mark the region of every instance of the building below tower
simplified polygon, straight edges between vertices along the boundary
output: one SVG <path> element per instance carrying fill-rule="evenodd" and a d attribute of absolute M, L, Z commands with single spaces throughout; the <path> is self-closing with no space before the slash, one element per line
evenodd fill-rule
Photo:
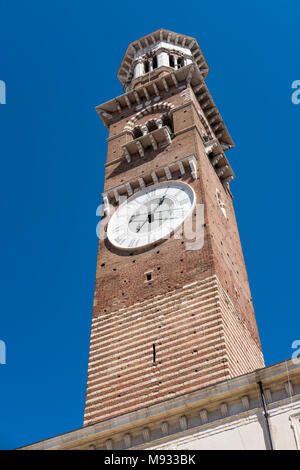
<path fill-rule="evenodd" d="M 266 449 L 285 450 L 300 450 L 300 364 L 296 364 L 289 360 L 230 379 L 200 389 L 196 391 L 165 400 L 113 418 L 107 419 L 71 432 L 24 447 L 21 449 L 36 450 L 113 450 L 119 449 L 136 450 L 146 449 L 167 450 L 217 450 L 221 449 L 248 450 L 262 450 Z M 266 405 L 266 411 L 263 405 L 263 399 L 259 385 L 260 381 Z M 265 410 L 268 416 L 266 421 Z"/>

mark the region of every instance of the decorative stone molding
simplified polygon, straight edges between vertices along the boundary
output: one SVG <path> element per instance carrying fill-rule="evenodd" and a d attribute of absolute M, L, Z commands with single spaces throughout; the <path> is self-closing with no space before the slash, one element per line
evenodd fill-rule
<path fill-rule="evenodd" d="M 151 174 L 152 179 L 154 184 L 158 183 L 158 181 L 159 181 L 155 171 L 154 170 Z"/>
<path fill-rule="evenodd" d="M 207 155 L 208 155 L 212 152 L 219 147 L 218 144 L 219 143 L 215 140 L 212 140 L 206 143 L 205 144 L 205 150 Z"/>
<path fill-rule="evenodd" d="M 143 437 L 144 442 L 146 442 L 150 441 L 151 437 L 151 433 L 149 428 L 147 426 L 145 429 L 144 427 L 142 431 Z"/>
<path fill-rule="evenodd" d="M 107 439 L 105 442 L 105 448 L 108 450 L 112 450 L 113 448 L 113 443 L 112 439 Z"/>
<path fill-rule="evenodd" d="M 246 395 L 241 398 L 241 399 L 243 407 L 245 411 L 249 409 L 250 405 L 248 395 L 247 397 Z"/>
<path fill-rule="evenodd" d="M 129 120 L 124 128 L 124 130 L 132 131 L 135 126 L 136 122 L 143 117 L 148 114 L 152 114 L 160 112 L 163 114 L 165 113 L 167 114 L 174 108 L 174 104 L 165 101 L 163 102 L 154 104 L 147 106 L 142 110 L 136 114 Z"/>
<path fill-rule="evenodd" d="M 148 129 L 146 125 L 142 125 L 144 126 L 140 126 L 140 128 L 142 132 L 143 135 L 146 135 L 148 133 Z"/>
<path fill-rule="evenodd" d="M 178 164 L 181 175 L 183 175 L 185 172 L 185 170 L 182 162 L 180 161 L 179 160 Z"/>
<path fill-rule="evenodd" d="M 139 185 L 142 190 L 146 185 L 144 179 L 140 177 L 141 178 L 138 178 Z"/>
<path fill-rule="evenodd" d="M 202 409 L 199 414 L 200 414 L 201 423 L 204 424 L 208 423 L 208 414 L 206 409 Z"/>
<path fill-rule="evenodd" d="M 205 147 L 206 154 L 210 157 L 211 164 L 215 169 L 217 175 L 220 179 L 224 187 L 234 178 L 234 174 L 230 166 L 222 148 L 220 144 L 217 139 L 213 139 L 204 143 Z"/>
<path fill-rule="evenodd" d="M 228 176 L 230 177 L 225 178 L 224 177 L 221 181 L 223 185 L 224 186 L 231 182 L 234 178 L 234 176 L 232 175 Z"/>
<path fill-rule="evenodd" d="M 144 157 L 144 149 L 140 141 L 138 140 L 136 140 L 136 145 L 138 149 L 138 154 L 139 152 L 140 157 Z"/>
<path fill-rule="evenodd" d="M 168 166 L 157 168 L 150 173 L 123 183 L 123 184 L 106 191 L 102 194 L 104 206 L 104 211 L 105 215 L 109 215 L 109 202 L 113 202 L 119 203 L 120 196 L 129 196 L 146 186 L 150 186 L 158 182 L 161 182 L 172 179 L 176 179 L 179 177 L 178 173 L 182 175 L 189 172 L 193 179 L 197 178 L 197 170 L 196 159 L 194 155 L 189 155 L 179 160 L 171 162 Z"/>
<path fill-rule="evenodd" d="M 172 175 L 170 171 L 169 167 L 165 167 L 164 169 L 167 179 L 170 180 L 172 179 Z"/>
<path fill-rule="evenodd" d="M 128 146 L 124 145 L 122 147 L 124 151 L 124 155 L 128 163 L 129 162 L 131 161 L 131 156 L 128 150 L 127 151 L 127 147 Z"/>
<path fill-rule="evenodd" d="M 124 444 L 126 448 L 127 446 L 127 448 L 131 446 L 132 440 L 131 434 L 130 433 L 126 433 L 124 436 Z"/>
<path fill-rule="evenodd" d="M 226 217 L 226 208 L 221 195 L 220 191 L 216 188 L 216 195 L 218 204 L 224 216 Z"/>
<path fill-rule="evenodd" d="M 143 158 L 145 154 L 145 150 L 150 146 L 156 151 L 158 149 L 170 144 L 171 143 L 170 132 L 168 126 L 163 126 L 156 129 L 128 142 L 122 146 L 124 153 L 124 157 L 129 163 L 131 160 L 133 155 L 139 154 L 140 157 Z"/>
<path fill-rule="evenodd" d="M 103 195 L 103 201 L 104 211 L 104 215 L 108 216 L 110 214 L 110 210 L 109 203 L 107 195 Z"/>
<path fill-rule="evenodd" d="M 196 179 L 197 177 L 197 171 L 196 164 L 195 160 L 191 158 L 189 161 L 189 164 L 191 169 L 191 173 L 193 177 L 193 179 Z"/>
<path fill-rule="evenodd" d="M 161 431 L 164 436 L 168 435 L 169 431 L 169 426 L 167 422 L 165 421 L 161 423 Z"/>
<path fill-rule="evenodd" d="M 261 418 L 262 406 L 257 389 L 257 381 L 260 380 L 264 383 L 268 383 L 268 389 L 265 389 L 265 396 L 268 401 L 267 390 L 276 392 L 275 398 L 268 408 L 272 426 L 272 419 L 284 413 L 288 416 L 295 427 L 299 427 L 300 411 L 299 391 L 300 383 L 300 365 L 296 364 L 289 360 L 236 377 L 156 404 L 140 409 L 138 413 L 132 412 L 78 429 L 74 431 L 27 446 L 23 449 L 86 449 L 97 441 L 97 449 L 113 450 L 110 436 L 113 436 L 113 448 L 120 449 L 124 446 L 124 427 L 132 437 L 130 447 L 137 449 L 156 449 L 163 445 L 168 445 L 174 450 L 175 441 L 200 435 L 202 440 L 213 434 L 217 436 L 226 431 L 242 426 L 256 423 L 261 430 L 262 422 Z M 179 420 L 182 415 L 178 409 L 186 410 L 186 417 L 189 421 L 188 429 L 183 431 L 180 426 Z M 219 413 L 221 404 L 226 403 L 225 399 L 231 401 L 230 414 L 224 417 Z M 287 395 L 284 384 L 289 381 L 293 383 L 293 400 Z M 245 409 L 241 398 L 245 396 L 251 399 L 251 405 L 245 418 Z M 150 440 L 145 441 L 143 429 L 151 426 Z M 174 424 L 171 429 L 163 416 L 168 415 Z M 192 290 L 196 288 L 198 283 L 192 283 L 185 288 Z M 209 403 L 210 414 L 209 421 L 207 411 L 203 406 Z M 217 277 L 212 275 L 211 282 L 217 282 Z M 276 444 L 278 433 L 274 435 Z M 299 430 L 299 444 L 300 442 L 300 428 Z"/>
<path fill-rule="evenodd" d="M 188 424 L 187 417 L 184 415 L 179 418 L 179 424 L 182 431 L 186 430 L 188 428 Z"/>
<path fill-rule="evenodd" d="M 223 176 L 225 172 L 229 167 L 228 165 L 224 165 L 216 169 L 216 172 L 219 177 Z"/>
<path fill-rule="evenodd" d="M 148 82 L 142 83 L 139 87 L 95 108 L 106 126 L 114 117 L 114 112 L 119 113 L 125 109 L 131 110 L 134 105 L 143 108 L 140 112 L 145 111 L 151 100 L 155 101 L 160 99 L 160 92 L 166 92 L 166 88 L 169 89 L 174 86 L 179 90 L 184 88 L 190 83 L 194 93 L 193 99 L 196 98 L 200 105 L 204 115 L 211 127 L 211 131 L 204 119 L 203 123 L 209 131 L 207 136 L 212 137 L 211 133 L 214 133 L 220 144 L 223 151 L 233 147 L 233 143 L 220 115 L 209 92 L 202 75 L 198 68 L 194 63 L 185 66 L 177 70 L 170 72 L 170 67 L 165 67 L 167 74 L 162 77 L 154 78 Z"/>
<path fill-rule="evenodd" d="M 151 133 L 149 134 L 149 138 L 151 142 L 152 146 L 155 152 L 157 150 L 158 146 L 156 141 Z"/>
<path fill-rule="evenodd" d="M 120 195 L 117 188 L 115 188 L 114 191 L 114 196 L 116 201 L 119 202 Z"/>
<path fill-rule="evenodd" d="M 220 159 L 223 158 L 223 154 L 221 153 L 218 154 L 211 159 L 211 162 L 213 166 L 216 166 Z"/>
<path fill-rule="evenodd" d="M 133 194 L 133 190 L 130 184 L 131 183 L 127 183 L 125 184 L 127 191 L 127 193 L 129 197 Z"/>
<path fill-rule="evenodd" d="M 285 389 L 288 396 L 292 396 L 294 393 L 293 389 L 293 385 L 291 381 L 286 381 L 284 384 Z"/>
<path fill-rule="evenodd" d="M 223 418 L 227 417 L 228 415 L 228 407 L 227 403 L 223 402 L 225 403 L 221 403 L 220 408 L 221 414 Z"/>
<path fill-rule="evenodd" d="M 208 70 L 208 66 L 195 38 L 187 36 L 163 29 L 160 29 L 138 40 L 131 43 L 128 47 L 118 73 L 118 77 L 124 87 L 129 84 L 138 60 L 141 58 L 145 60 L 151 58 L 151 54 L 155 53 L 158 57 L 158 67 L 162 65 L 169 65 L 168 54 L 172 54 L 176 56 L 182 55 L 185 59 L 185 63 L 194 62 L 203 76 L 206 77 Z M 139 73 L 144 72 L 144 70 L 136 70 L 135 77 Z M 175 70 L 178 66 L 176 59 L 174 63 Z M 149 73 L 154 69 L 149 65 Z"/>
<path fill-rule="evenodd" d="M 272 393 L 270 389 L 268 388 L 264 390 L 265 396 L 267 403 L 271 403 L 272 401 Z"/>

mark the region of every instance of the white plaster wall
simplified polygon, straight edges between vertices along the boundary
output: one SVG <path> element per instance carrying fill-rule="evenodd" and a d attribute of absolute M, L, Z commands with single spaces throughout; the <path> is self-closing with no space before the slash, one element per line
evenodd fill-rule
<path fill-rule="evenodd" d="M 292 403 L 278 407 L 270 412 L 270 417 L 271 429 L 274 440 L 274 446 L 276 450 L 293 450 L 300 449 L 300 441 L 297 445 L 297 435 L 297 430 L 299 434 L 300 425 L 299 421 L 294 423 L 292 417 L 298 414 L 300 419 L 300 404 L 298 400 L 298 402 Z M 297 429 L 293 430 L 293 424 L 299 428 Z"/>
<path fill-rule="evenodd" d="M 186 435 L 163 444 L 153 447 L 154 449 L 194 450 L 252 450 L 256 449 L 261 450 L 265 450 L 265 442 L 263 430 L 256 417 L 254 421 L 253 418 L 247 418 L 224 424 L 219 424 L 214 427 L 206 428 L 205 430 L 196 432 L 188 436 Z"/>
<path fill-rule="evenodd" d="M 149 51 L 153 51 L 157 50 L 161 48 L 165 48 L 167 50 L 177 51 L 182 53 L 188 55 L 192 56 L 191 52 L 189 48 L 169 43 L 164 41 L 160 41 L 155 44 L 152 45 L 147 48 L 142 49 L 136 52 L 135 57 L 135 59 L 140 57 L 149 52 Z"/>
<path fill-rule="evenodd" d="M 265 420 L 261 409 L 249 412 L 244 418 L 235 419 L 233 417 L 224 419 L 219 421 L 215 424 L 211 423 L 206 425 L 204 429 L 198 428 L 193 432 L 189 430 L 177 437 L 166 442 L 151 447 L 149 449 L 184 450 L 265 450 L 268 446 L 268 439 L 266 428 Z M 291 418 L 298 413 L 300 419 L 300 402 L 292 404 L 284 405 L 276 407 L 270 411 L 270 419 L 274 448 L 280 450 L 295 450 L 298 448 Z"/>

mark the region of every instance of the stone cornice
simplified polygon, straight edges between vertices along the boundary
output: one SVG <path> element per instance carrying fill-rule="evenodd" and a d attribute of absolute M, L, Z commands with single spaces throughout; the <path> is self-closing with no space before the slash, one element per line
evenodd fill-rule
<path fill-rule="evenodd" d="M 175 87 L 179 89 L 183 86 L 190 85 L 199 103 L 202 110 L 222 148 L 224 151 L 234 146 L 234 145 L 222 119 L 210 94 L 201 73 L 194 64 L 190 64 L 175 71 L 175 70 L 163 76 L 149 82 L 116 98 L 96 107 L 97 112 L 107 127 L 113 122 L 118 120 L 124 117 L 122 113 L 134 114 L 152 104 L 161 100 L 160 94 L 167 92 Z"/>
<path fill-rule="evenodd" d="M 135 178 L 125 181 L 120 185 L 107 189 L 102 193 L 104 206 L 104 214 L 109 216 L 109 204 L 112 202 L 118 204 L 121 196 L 129 197 L 134 193 L 147 186 L 148 187 L 159 182 L 163 182 L 172 179 L 177 179 L 179 175 L 190 174 L 193 179 L 197 179 L 197 162 L 194 155 L 188 155 L 180 159 L 169 162 L 168 164 L 154 169 L 147 174 L 137 175 Z"/>
<path fill-rule="evenodd" d="M 228 184 L 235 176 L 227 159 L 224 152 L 217 139 L 212 139 L 205 143 L 204 142 L 206 153 L 210 156 L 210 160 L 217 174 L 221 181 L 226 187 L 228 190 Z M 193 100 L 189 100 L 177 107 L 172 108 L 170 111 L 172 114 L 187 106 L 193 105 L 198 114 L 201 120 L 201 114 L 197 108 Z M 196 124 L 193 125 L 176 132 L 176 137 L 192 130 L 196 130 L 200 138 L 203 139 L 199 130 Z M 103 165 L 107 167 L 121 162 L 124 157 L 120 157 Z M 116 138 L 126 134 L 131 135 L 128 131 L 123 131 L 123 132 L 111 137 L 106 140 L 110 141 Z"/>
<path fill-rule="evenodd" d="M 202 389 L 167 400 L 151 406 L 88 426 L 26 447 L 26 449 L 82 448 L 87 448 L 89 443 L 97 441 L 116 439 L 128 432 L 132 432 L 136 429 L 144 430 L 146 426 L 153 427 L 157 423 L 162 423 L 188 415 L 201 412 L 206 413 L 206 409 L 216 409 L 226 404 L 226 399 L 240 404 L 240 412 L 235 411 L 233 415 L 223 416 L 216 420 L 207 422 L 200 422 L 198 426 L 177 431 L 175 436 L 162 436 L 135 448 L 148 448 L 176 437 L 205 430 L 209 432 L 221 432 L 216 428 L 220 423 L 228 427 L 235 426 L 247 416 L 247 419 L 251 418 L 260 406 L 259 402 L 248 410 L 244 408 L 245 404 L 243 399 L 248 396 L 258 399 L 257 388 L 257 382 L 262 381 L 271 398 L 268 406 L 271 415 L 282 412 L 276 408 L 280 406 L 293 408 L 296 402 L 300 399 L 299 395 L 289 396 L 284 390 L 284 385 L 287 380 L 296 383 L 300 383 L 300 366 L 289 360 L 256 371 L 206 387 Z M 283 390 L 281 398 L 274 401 L 271 394 L 273 386 L 277 391 L 279 386 Z M 183 420 L 181 426 L 186 426 Z M 206 419 L 207 413 L 202 419 Z"/>
<path fill-rule="evenodd" d="M 159 42 L 165 42 L 172 44 L 190 49 L 191 52 L 199 68 L 202 72 L 205 78 L 209 70 L 208 66 L 201 50 L 196 39 L 191 37 L 163 29 L 160 29 L 134 42 L 130 43 L 126 51 L 117 75 L 123 86 L 124 86 L 130 71 L 132 68 L 132 63 L 137 52 L 145 51 L 146 52 L 149 47 L 153 46 Z"/>
<path fill-rule="evenodd" d="M 111 141 L 124 135 L 128 134 L 128 132 L 129 131 L 125 130 L 123 131 L 120 133 L 119 133 L 107 138 L 106 140 L 107 142 L 111 142 Z"/>

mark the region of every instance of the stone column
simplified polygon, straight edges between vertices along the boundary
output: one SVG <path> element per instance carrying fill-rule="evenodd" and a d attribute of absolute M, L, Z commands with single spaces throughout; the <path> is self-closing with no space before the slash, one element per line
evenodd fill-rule
<path fill-rule="evenodd" d="M 141 130 L 143 135 L 149 134 L 148 133 L 148 129 L 146 125 L 142 125 L 144 126 L 141 126 Z"/>
<path fill-rule="evenodd" d="M 144 74 L 144 64 L 142 60 L 139 60 L 136 64 L 134 70 L 134 78 L 136 78 Z"/>
<path fill-rule="evenodd" d="M 160 119 L 160 118 L 156 120 L 156 123 L 158 127 L 158 129 L 162 128 L 163 124 L 162 119 Z"/>
<path fill-rule="evenodd" d="M 178 57 L 176 56 L 174 56 L 174 69 L 177 70 L 178 68 Z"/>
<path fill-rule="evenodd" d="M 164 51 L 161 51 L 157 53 L 157 65 L 158 67 L 165 66 L 169 66 L 169 58 L 168 53 Z"/>

